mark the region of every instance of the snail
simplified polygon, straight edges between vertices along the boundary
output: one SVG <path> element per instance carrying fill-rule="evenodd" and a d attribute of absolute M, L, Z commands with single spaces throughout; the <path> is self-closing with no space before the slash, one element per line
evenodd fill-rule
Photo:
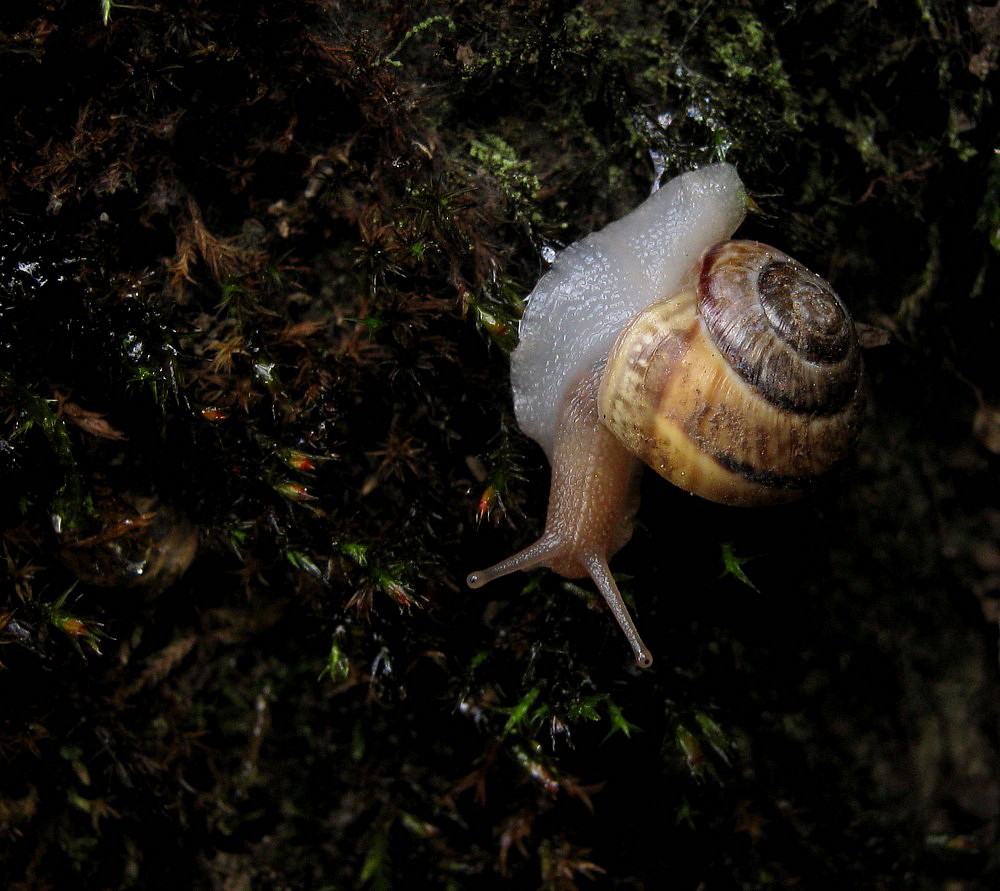
<path fill-rule="evenodd" d="M 516 571 L 545 566 L 570 579 L 591 577 L 624 633 L 641 668 L 653 664 L 609 570 L 608 560 L 629 540 L 639 500 L 638 481 L 643 462 L 686 491 L 723 504 L 752 505 L 786 502 L 803 494 L 850 454 L 865 412 L 865 389 L 857 333 L 845 306 L 829 284 L 777 249 L 756 242 L 728 240 L 744 218 L 748 198 L 734 167 L 723 162 L 691 171 L 672 179 L 629 214 L 562 250 L 530 295 L 520 325 L 520 340 L 510 359 L 515 414 L 522 430 L 541 445 L 551 465 L 551 487 L 545 528 L 538 541 L 493 566 L 470 574 L 466 581 L 472 589 Z"/>

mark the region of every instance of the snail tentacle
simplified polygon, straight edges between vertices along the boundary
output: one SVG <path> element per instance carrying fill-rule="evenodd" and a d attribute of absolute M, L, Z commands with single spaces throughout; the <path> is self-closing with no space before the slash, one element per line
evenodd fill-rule
<path fill-rule="evenodd" d="M 467 576 L 467 584 L 470 588 L 477 589 L 494 580 L 518 571 L 525 571 L 542 566 L 550 566 L 569 550 L 565 542 L 558 540 L 554 535 L 545 534 L 528 547 L 489 567 L 474 571 Z"/>
<path fill-rule="evenodd" d="M 641 638 L 611 573 L 606 559 L 596 553 L 585 558 L 588 573 L 611 610 L 616 620 L 632 649 L 637 665 L 641 668 L 649 668 L 653 662 L 653 657 Z"/>
<path fill-rule="evenodd" d="M 651 667 L 653 660 L 652 655 L 642 640 L 609 568 L 607 560 L 599 554 L 593 553 L 581 557 L 581 562 L 611 611 L 632 649 L 637 665 L 642 668 Z M 467 577 L 467 583 L 470 588 L 477 589 L 494 580 L 517 571 L 523 571 L 539 567 L 549 567 L 565 558 L 570 550 L 569 546 L 551 536 L 544 536 L 521 551 L 490 567 L 470 573 Z"/>

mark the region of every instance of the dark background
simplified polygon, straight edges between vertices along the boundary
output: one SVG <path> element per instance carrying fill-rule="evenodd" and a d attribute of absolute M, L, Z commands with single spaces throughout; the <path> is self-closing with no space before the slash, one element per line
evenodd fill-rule
<path fill-rule="evenodd" d="M 994 888 L 1000 880 L 997 621 L 1000 592 L 1000 379 L 996 367 L 1000 170 L 995 96 L 1000 7 L 938 3 L 471 3 L 197 2 L 127 5 L 54 0 L 4 5 L 0 28 L 0 883 L 7 888 L 486 888 Z M 732 509 L 697 501 L 648 473 L 636 534 L 612 564 L 657 663 L 642 673 L 592 590 L 541 570 L 468 591 L 463 576 L 534 540 L 544 517 L 548 472 L 542 452 L 516 430 L 506 375 L 522 300 L 544 269 L 543 249 L 561 247 L 632 209 L 650 190 L 656 156 L 669 175 L 721 157 L 736 163 L 759 208 L 740 233 L 774 243 L 829 278 L 859 320 L 890 332 L 891 343 L 866 353 L 872 408 L 854 460 L 823 492 L 781 509 Z M 734 554 L 753 586 L 723 568 Z"/>

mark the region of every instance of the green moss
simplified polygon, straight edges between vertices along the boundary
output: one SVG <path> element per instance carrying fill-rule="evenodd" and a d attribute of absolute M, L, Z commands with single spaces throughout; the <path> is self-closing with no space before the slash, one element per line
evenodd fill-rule
<path fill-rule="evenodd" d="M 753 559 L 752 557 L 740 557 L 735 554 L 732 543 L 728 542 L 723 542 L 720 547 L 723 566 L 723 573 L 721 577 L 731 576 L 754 591 L 759 591 L 743 568 L 743 565 Z"/>
<path fill-rule="evenodd" d="M 660 886 L 869 888 L 975 881 L 992 888 L 996 661 L 992 641 L 997 490 L 995 456 L 973 435 L 972 414 L 1000 400 L 995 365 L 998 206 L 994 33 L 988 8 L 922 3 L 540 4 L 526 0 L 428 5 L 303 3 L 113 6 L 55 0 L 29 14 L 10 11 L 0 33 L 0 76 L 17 86 L 0 144 L 0 520 L 0 756 L 0 879 L 5 887 L 508 887 Z M 855 461 L 834 488 L 799 506 L 749 513 L 699 503 L 646 479 L 638 526 L 615 566 L 658 661 L 640 674 L 592 587 L 539 571 L 470 593 L 463 576 L 530 541 L 544 522 L 547 475 L 544 456 L 515 426 L 507 364 L 526 297 L 554 251 L 630 210 L 658 179 L 722 157 L 737 164 L 756 205 L 743 234 L 776 242 L 830 277 L 859 320 L 894 329 L 894 344 L 866 355 L 874 409 Z M 655 802 L 653 819 L 633 819 L 644 800 Z"/>
<path fill-rule="evenodd" d="M 513 148 L 506 143 L 499 137 L 492 134 L 484 134 L 481 140 L 473 140 L 469 149 L 470 156 L 483 167 L 485 172 L 495 177 L 505 197 L 514 205 L 530 205 L 534 203 L 534 198 L 540 187 L 539 180 L 532 172 L 530 163 L 518 159 Z"/>
<path fill-rule="evenodd" d="M 73 528 L 93 506 L 86 490 L 78 467 L 74 458 L 72 445 L 64 421 L 53 412 L 49 402 L 31 392 L 6 371 L 0 368 L 0 397 L 8 404 L 10 413 L 17 419 L 5 441 L 13 446 L 21 439 L 25 439 L 30 430 L 38 428 L 58 465 L 61 478 L 47 504 L 40 505 L 48 508 L 57 524 L 68 529 Z M 22 502 L 22 511 L 27 512 L 28 504 Z"/>

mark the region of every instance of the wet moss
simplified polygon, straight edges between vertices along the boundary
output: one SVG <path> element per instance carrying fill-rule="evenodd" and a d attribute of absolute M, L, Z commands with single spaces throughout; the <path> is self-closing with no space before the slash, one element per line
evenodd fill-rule
<path fill-rule="evenodd" d="M 816 887 L 992 887 L 998 793 L 996 745 L 997 458 L 984 431 L 1000 396 L 994 365 L 997 312 L 996 15 L 987 7 L 870 4 L 479 2 L 83 4 L 58 1 L 0 13 L 0 74 L 11 89 L 0 139 L 0 753 L 0 878 L 5 887 L 587 887 Z M 867 357 L 874 408 L 856 460 L 838 489 L 778 511 L 726 511 L 646 480 L 639 529 L 615 566 L 658 662 L 641 675 L 591 590 L 541 571 L 470 593 L 462 578 L 530 539 L 544 517 L 545 459 L 515 426 L 506 365 L 525 297 L 554 250 L 628 211 L 659 177 L 722 157 L 737 163 L 759 208 L 745 228 L 827 274 L 859 319 L 892 331 L 893 343 Z"/>

